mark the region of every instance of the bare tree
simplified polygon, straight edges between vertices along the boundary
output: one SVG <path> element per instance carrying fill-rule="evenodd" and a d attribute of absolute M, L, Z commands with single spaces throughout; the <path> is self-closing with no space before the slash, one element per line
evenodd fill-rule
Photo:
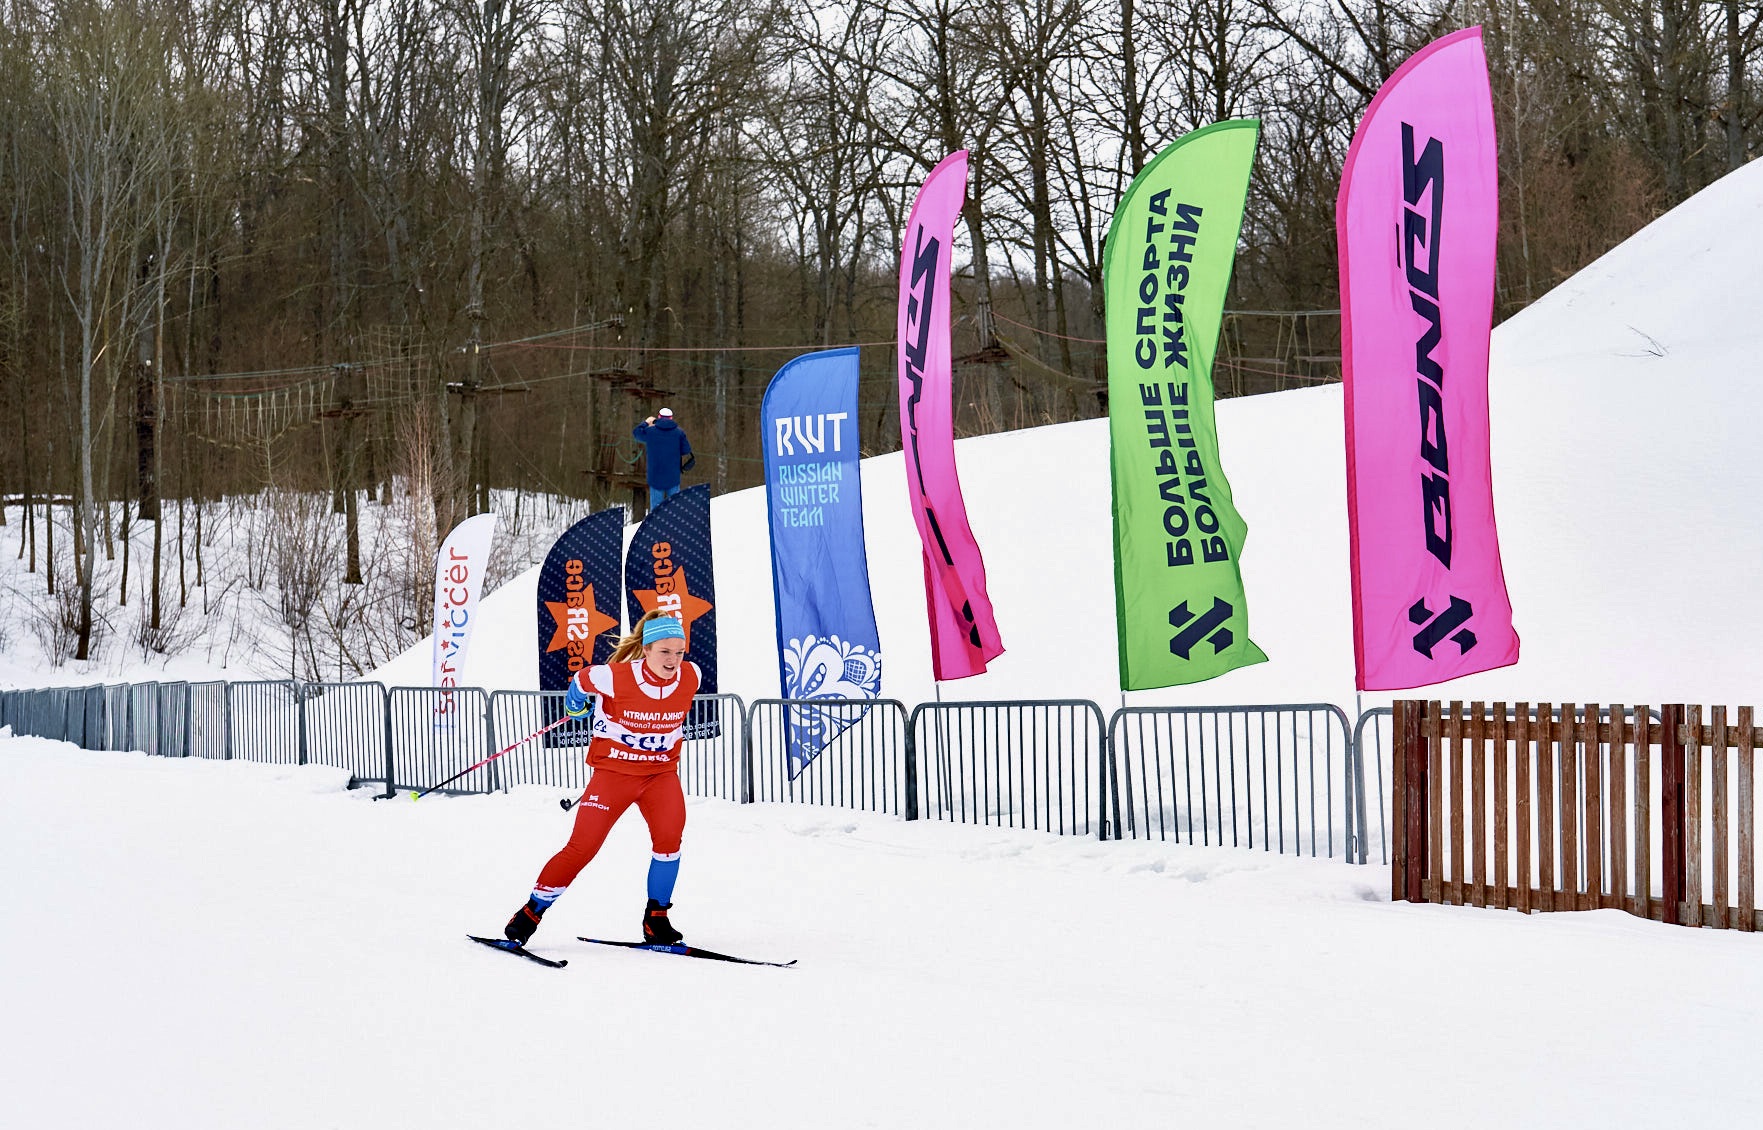
<path fill-rule="evenodd" d="M 1763 111 L 1752 109 L 1755 99 L 1747 96 L 1748 70 L 1763 41 L 1763 8 L 1751 10 L 1748 20 L 1739 0 L 1721 0 L 1722 38 L 1725 54 L 1724 90 L 1716 113 L 1725 133 L 1727 170 L 1735 170 L 1748 161 L 1747 133 L 1756 125 Z"/>
<path fill-rule="evenodd" d="M 152 216 L 144 212 L 153 179 L 164 160 L 158 140 L 155 37 L 149 23 L 127 9 L 78 0 L 61 8 L 44 64 L 48 79 L 48 112 L 58 146 L 57 174 L 62 180 L 64 217 L 70 255 L 62 270 L 62 288 L 78 330 L 79 475 L 86 564 L 80 571 L 80 630 L 76 659 L 90 658 L 93 573 L 90 557 L 99 521 L 94 471 L 96 415 L 109 408 L 114 391 L 118 339 L 126 340 L 127 315 L 134 293 L 130 256 L 144 232 L 152 231 Z"/>
<path fill-rule="evenodd" d="M 615 134 L 610 138 L 623 167 L 618 174 L 624 197 L 620 249 L 619 290 L 628 324 L 629 372 L 642 373 L 647 362 L 645 349 L 667 346 L 678 312 L 668 310 L 666 276 L 669 226 L 682 209 L 681 186 L 699 181 L 716 123 L 757 96 L 774 45 L 773 33 L 782 13 L 775 3 L 749 4 L 730 0 L 607 0 L 596 13 L 578 15 L 597 30 Z"/>
<path fill-rule="evenodd" d="M 469 329 L 464 349 L 466 369 L 460 388 L 461 408 L 458 444 L 451 461 L 453 514 L 461 517 L 478 511 L 473 461 L 477 451 L 478 395 L 483 383 L 482 360 L 486 314 L 484 291 L 489 256 L 508 212 L 505 191 L 508 183 L 511 115 L 531 76 L 523 76 L 515 69 L 520 54 L 539 33 L 544 12 L 536 0 L 469 0 L 445 5 L 465 41 L 473 64 L 473 96 L 468 105 L 470 125 L 470 191 L 466 269 L 465 315 Z"/>
<path fill-rule="evenodd" d="M 854 310 L 857 268 L 865 246 L 875 200 L 884 189 L 888 173 L 885 150 L 876 134 L 878 62 L 887 49 L 881 8 L 867 0 L 855 0 L 840 10 L 804 12 L 795 23 L 789 50 L 763 108 L 762 124 L 755 130 L 756 158 L 777 171 L 775 202 L 779 214 L 809 234 L 799 251 L 811 318 L 813 339 L 828 347 L 835 342 L 835 312 L 843 308 L 845 340 L 855 333 Z"/>
<path fill-rule="evenodd" d="M 1008 154 L 1014 159 L 1000 163 L 1004 168 L 1026 171 L 1027 186 L 1018 186 L 1014 196 L 1028 214 L 1028 252 L 1032 265 L 1029 311 L 1043 342 L 1050 330 L 1061 372 L 1069 374 L 1073 367 L 1064 283 L 1057 228 L 1068 216 L 1055 214 L 1054 187 L 1055 140 L 1065 99 L 1076 94 L 1061 81 L 1070 73 L 1067 65 L 1080 49 L 1087 13 L 1082 0 L 992 0 L 983 25 L 985 37 L 1007 93 Z M 1006 184 L 1020 177 L 1004 173 Z"/>
<path fill-rule="evenodd" d="M 974 284 L 975 327 L 982 352 L 996 346 L 993 318 L 992 268 L 984 202 L 993 178 L 991 166 L 1000 124 L 1009 109 L 1009 91 L 985 39 L 985 14 L 978 0 L 906 0 L 894 18 L 900 45 L 890 75 L 899 89 L 901 104 L 891 118 L 894 150 L 912 159 L 917 172 L 908 181 L 919 181 L 943 156 L 961 149 L 969 150 L 970 187 L 961 213 L 969 236 Z"/>

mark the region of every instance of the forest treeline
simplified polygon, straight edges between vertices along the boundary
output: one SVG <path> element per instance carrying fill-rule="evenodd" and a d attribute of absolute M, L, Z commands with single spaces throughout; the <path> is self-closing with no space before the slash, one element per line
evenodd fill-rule
<path fill-rule="evenodd" d="M 70 629 L 88 650 L 94 545 L 113 551 L 111 523 L 155 522 L 155 552 L 136 577 L 156 628 L 166 596 L 159 539 L 162 516 L 236 493 L 326 491 L 346 530 L 336 580 L 361 581 L 359 507 L 415 498 L 407 542 L 413 561 L 500 487 L 608 503 L 630 501 L 642 471 L 628 429 L 660 404 L 672 405 L 700 453 L 694 478 L 722 491 L 759 482 L 758 403 L 770 374 L 797 351 L 864 343 L 861 440 L 869 453 L 898 446 L 892 355 L 898 237 L 916 185 L 947 152 L 969 150 L 972 174 L 957 237 L 957 422 L 964 434 L 1093 416 L 1103 411 L 1101 259 L 1111 209 L 1136 170 L 1183 132 L 1227 117 L 1260 117 L 1262 136 L 1218 364 L 1221 395 L 1339 379 L 1334 199 L 1351 132 L 1376 89 L 1414 50 L 1451 29 L 1481 23 L 1488 43 L 1503 187 L 1497 316 L 1510 314 L 1758 149 L 1758 8 L 1754 1 L 1614 0 L 1430 3 L 1335 0 L 0 0 L 0 521 L 27 522 L 32 567 L 45 505 L 69 514 Z M 413 569 L 398 617 L 420 625 L 421 569 Z"/>

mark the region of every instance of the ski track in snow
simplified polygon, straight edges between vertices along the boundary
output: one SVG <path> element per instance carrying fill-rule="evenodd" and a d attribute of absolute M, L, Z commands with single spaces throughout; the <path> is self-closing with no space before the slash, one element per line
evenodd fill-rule
<path fill-rule="evenodd" d="M 1698 1110 L 1715 1118 L 1748 1112 L 1763 973 L 1754 936 L 1662 927 L 1614 911 L 1538 916 L 1387 902 L 1388 870 L 1230 849 L 1095 841 L 821 809 L 692 799 L 676 921 L 695 945 L 802 964 L 787 970 L 675 961 L 583 945 L 574 936 L 636 937 L 647 844 L 639 821 L 625 821 L 539 930 L 534 951 L 571 962 L 555 971 L 481 950 L 462 935 L 495 932 L 570 826 L 551 788 L 486 797 L 373 800 L 334 769 L 151 759 L 26 738 L 0 738 L 0 868 L 8 877 L 0 936 L 0 1089 L 17 1124 L 93 1127 L 478 1127 L 512 1117 L 531 1127 L 597 1125 L 664 1115 L 673 1125 L 706 1127 L 1195 1125 L 1352 1127 L 1655 1126 L 1679 1124 L 1683 1079 L 1696 1080 Z"/>

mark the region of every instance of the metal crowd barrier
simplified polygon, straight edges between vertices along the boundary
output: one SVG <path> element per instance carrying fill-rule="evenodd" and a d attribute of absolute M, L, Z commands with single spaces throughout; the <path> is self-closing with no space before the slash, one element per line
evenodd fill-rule
<path fill-rule="evenodd" d="M 578 720 L 565 720 L 558 727 L 498 760 L 509 763 L 500 771 L 503 787 L 532 784 L 577 789 L 584 787 L 586 778 L 585 755 L 591 736 L 591 717 Z M 489 697 L 493 753 L 562 718 L 564 691 L 494 691 Z"/>
<path fill-rule="evenodd" d="M 43 732 L 46 715 L 45 705 L 47 701 L 46 692 L 38 690 L 19 692 L 15 732 L 25 735 L 36 736 L 46 736 Z"/>
<path fill-rule="evenodd" d="M 749 798 L 752 787 L 752 771 L 748 738 L 750 721 L 747 706 L 739 696 L 731 694 L 697 695 L 686 725 L 679 770 L 684 791 L 689 795 L 719 798 L 739 803 Z"/>
<path fill-rule="evenodd" d="M 304 762 L 347 769 L 356 780 L 388 782 L 391 771 L 389 758 L 390 736 L 387 724 L 386 688 L 379 682 L 355 683 L 303 683 L 300 692 L 301 725 L 304 736 Z"/>
<path fill-rule="evenodd" d="M 100 748 L 113 751 L 125 749 L 128 735 L 127 729 L 128 709 L 130 698 L 130 687 L 126 684 L 103 687 L 102 696 L 104 701 L 105 723 L 101 739 L 103 744 Z"/>
<path fill-rule="evenodd" d="M 1068 835 L 1164 840 L 1386 863 L 1391 711 L 1378 707 L 1353 721 L 1329 703 L 1225 707 L 1127 707 L 1107 717 L 1087 699 L 927 703 L 909 711 L 899 700 L 763 699 L 748 705 L 735 695 L 714 695 L 695 702 L 679 764 L 687 793 L 730 800 L 808 803 Z M 193 684 L 177 681 L 0 692 L 0 721 L 16 734 L 49 737 L 100 749 L 137 749 L 149 754 L 332 765 L 393 790 L 431 786 L 540 729 L 560 716 L 562 693 L 453 689 L 278 680 Z M 447 784 L 450 792 L 476 794 L 526 784 L 581 788 L 588 724 L 573 721 Z"/>
<path fill-rule="evenodd" d="M 1087 700 L 928 702 L 912 710 L 910 725 L 925 797 L 926 818 L 1106 838 L 1112 820 L 1104 804 L 1106 778 L 1106 723 L 1099 706 Z"/>
<path fill-rule="evenodd" d="M 920 810 L 909 719 L 905 705 L 897 700 L 807 699 L 759 699 L 752 703 L 747 717 L 751 786 L 743 801 L 776 801 L 821 804 L 888 813 L 916 820 Z M 792 764 L 792 751 L 817 750 L 804 769 Z"/>
<path fill-rule="evenodd" d="M 15 733 L 33 736 L 47 736 L 47 693 L 38 689 L 19 693 Z"/>
<path fill-rule="evenodd" d="M 82 744 L 89 748 L 103 749 L 107 747 L 109 732 L 107 694 L 107 688 L 99 684 L 86 690 L 84 740 Z"/>
<path fill-rule="evenodd" d="M 187 756 L 209 759 L 226 759 L 232 756 L 227 713 L 227 683 L 215 681 L 188 684 L 188 708 L 189 728 Z"/>
<path fill-rule="evenodd" d="M 53 689 L 32 691 L 27 710 L 27 724 L 32 735 L 47 738 L 62 739 L 65 735 L 65 719 L 55 717 L 54 710 L 56 701 Z"/>
<path fill-rule="evenodd" d="M 7 721 L 16 735 L 30 735 L 33 730 L 31 714 L 35 698 L 39 691 L 21 691 L 9 692 L 9 703 Z"/>
<path fill-rule="evenodd" d="M 82 747 L 86 746 L 87 708 L 88 688 L 66 688 L 66 740 Z"/>
<path fill-rule="evenodd" d="M 124 748 L 141 751 L 149 755 L 156 755 L 160 752 L 158 746 L 158 712 L 159 702 L 158 683 L 130 684 L 129 693 L 128 718 Z"/>
<path fill-rule="evenodd" d="M 63 735 L 63 740 L 74 740 L 83 736 L 83 694 L 80 688 L 54 688 L 55 703 L 52 724 L 58 726 Z"/>
<path fill-rule="evenodd" d="M 69 689 L 64 687 L 50 688 L 45 721 L 45 728 L 62 740 L 67 740 L 69 735 L 68 716 Z"/>
<path fill-rule="evenodd" d="M 158 729 L 158 752 L 163 756 L 188 756 L 190 731 L 189 708 L 189 686 L 187 682 L 160 683 L 157 715 Z"/>
<path fill-rule="evenodd" d="M 388 782 L 388 794 L 402 788 L 425 789 L 488 757 L 497 748 L 491 746 L 487 692 L 477 688 L 396 687 L 387 692 L 387 724 L 391 755 L 388 768 L 394 779 Z M 500 758 L 453 781 L 443 791 L 451 793 L 486 793 L 500 789 Z"/>
<path fill-rule="evenodd" d="M 1193 707 L 1126 707 L 1115 712 L 1108 733 L 1117 773 L 1110 790 L 1118 793 L 1122 814 L 1118 836 L 1208 845 L 1245 847 L 1293 854 L 1357 859 L 1361 853 L 1355 831 L 1359 815 L 1352 747 L 1352 727 L 1342 709 L 1328 704 L 1288 704 L 1267 706 Z"/>
<path fill-rule="evenodd" d="M 229 682 L 226 692 L 226 712 L 231 758 L 281 764 L 297 764 L 303 761 L 303 731 L 298 684 L 289 680 Z"/>
<path fill-rule="evenodd" d="M 35 736 L 32 716 L 33 698 L 39 692 L 28 690 L 0 692 L 0 725 L 8 726 L 14 736 Z"/>
<path fill-rule="evenodd" d="M 1389 707 L 1379 707 L 1361 714 L 1355 726 L 1353 741 L 1357 764 L 1356 783 L 1358 793 L 1356 804 L 1359 811 L 1359 827 L 1364 829 L 1357 858 L 1351 861 L 1363 864 L 1368 862 L 1373 842 L 1380 864 L 1389 864 L 1387 817 L 1393 750 L 1393 710 Z M 1368 823 L 1367 792 L 1376 798 L 1375 825 Z"/>

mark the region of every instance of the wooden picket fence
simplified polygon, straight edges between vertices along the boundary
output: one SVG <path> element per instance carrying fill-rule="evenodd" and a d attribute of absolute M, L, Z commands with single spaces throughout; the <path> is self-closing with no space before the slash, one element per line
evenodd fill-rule
<path fill-rule="evenodd" d="M 1399 900 L 1544 911 L 1614 908 L 1668 923 L 1752 931 L 1763 928 L 1756 901 L 1755 803 L 1757 750 L 1763 743 L 1752 709 L 1714 707 L 1705 723 L 1701 706 L 1634 707 L 1585 705 L 1450 703 L 1405 700 L 1394 703 L 1392 896 Z"/>

